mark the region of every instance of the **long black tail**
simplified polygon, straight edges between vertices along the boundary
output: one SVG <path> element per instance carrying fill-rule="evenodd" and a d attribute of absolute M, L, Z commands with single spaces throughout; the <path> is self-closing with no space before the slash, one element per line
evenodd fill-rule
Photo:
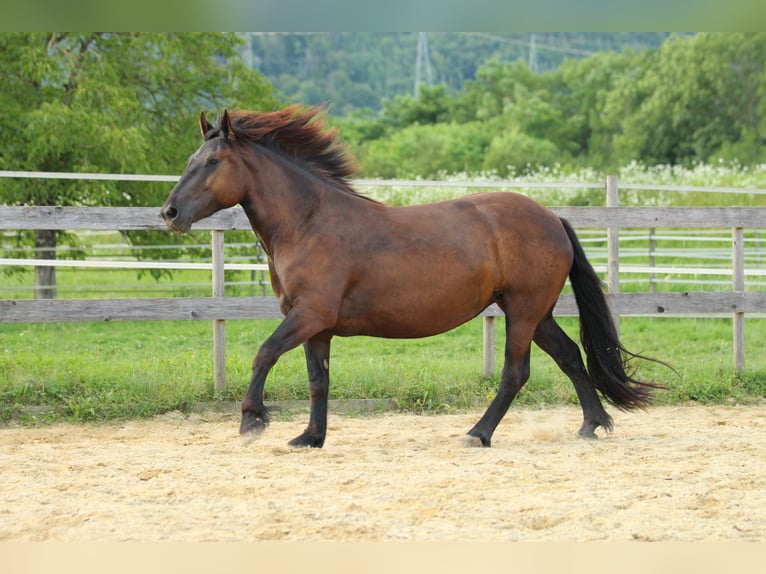
<path fill-rule="evenodd" d="M 653 388 L 665 388 L 661 385 L 639 380 L 633 377 L 633 371 L 626 371 L 628 359 L 635 358 L 661 362 L 629 352 L 621 345 L 603 290 L 603 284 L 586 257 L 585 253 L 571 225 L 566 220 L 561 219 L 574 250 L 574 260 L 569 276 L 579 311 L 580 321 L 580 338 L 586 354 L 588 371 L 594 386 L 614 405 L 624 410 L 646 407 L 650 401 Z"/>

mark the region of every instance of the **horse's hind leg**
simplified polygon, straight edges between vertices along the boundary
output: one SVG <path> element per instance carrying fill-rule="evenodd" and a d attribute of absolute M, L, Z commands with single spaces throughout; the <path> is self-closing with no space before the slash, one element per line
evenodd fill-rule
<path fill-rule="evenodd" d="M 571 380 L 574 386 L 583 411 L 583 423 L 577 434 L 584 438 L 597 438 L 594 431 L 597 427 L 602 426 L 607 432 L 612 430 L 612 418 L 606 413 L 586 370 L 577 344 L 562 330 L 551 315 L 539 323 L 534 335 L 534 342 L 542 349 L 553 358 L 560 368 Z"/>
<path fill-rule="evenodd" d="M 490 447 L 492 434 L 510 406 L 513 400 L 529 377 L 530 371 L 530 352 L 531 340 L 535 325 L 529 321 L 513 320 L 506 314 L 506 332 L 505 361 L 497 394 L 480 420 L 468 433 L 470 446 L 479 446 Z"/>
<path fill-rule="evenodd" d="M 320 335 L 312 338 L 304 343 L 304 348 L 308 372 L 311 404 L 309 424 L 303 433 L 289 442 L 289 446 L 300 447 L 308 447 L 321 448 L 325 441 L 327 426 L 327 410 L 329 383 L 329 361 L 331 336 Z"/>

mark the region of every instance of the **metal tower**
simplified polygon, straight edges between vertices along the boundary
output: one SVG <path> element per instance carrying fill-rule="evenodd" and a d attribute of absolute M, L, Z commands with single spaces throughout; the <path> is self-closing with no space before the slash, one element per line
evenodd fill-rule
<path fill-rule="evenodd" d="M 425 68 L 425 81 L 428 86 L 432 86 L 433 82 L 428 47 L 426 32 L 419 32 L 416 65 L 416 77 L 414 87 L 414 97 L 418 98 L 420 85 L 423 80 L 423 68 Z"/>

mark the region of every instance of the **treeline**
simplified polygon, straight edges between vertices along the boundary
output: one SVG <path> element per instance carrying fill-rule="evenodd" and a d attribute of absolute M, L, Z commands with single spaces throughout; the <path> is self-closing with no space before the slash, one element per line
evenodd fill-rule
<path fill-rule="evenodd" d="M 280 33 L 244 33 L 245 44 L 244 55 L 246 61 L 266 77 L 287 101 L 314 105 L 330 101 L 334 115 L 344 116 L 360 109 L 381 110 L 381 100 L 414 92 L 417 64 L 420 58 L 421 78 L 426 83 L 430 76 L 433 84 L 443 84 L 450 95 L 462 91 L 466 81 L 475 79 L 478 69 L 490 60 L 514 62 L 520 59 L 529 63 L 533 71 L 547 71 L 557 68 L 568 58 L 580 59 L 601 51 L 637 50 L 658 47 L 669 34 L 656 32 L 642 33 L 568 32 L 540 33 L 432 32 L 425 35 L 426 46 L 420 46 L 420 34 L 416 32 L 371 33 L 364 32 Z"/>
<path fill-rule="evenodd" d="M 466 82 L 462 90 L 453 93 L 445 84 L 421 87 L 418 96 L 404 95 L 384 100 L 382 113 L 357 112 L 337 120 L 366 177 L 433 177 L 443 173 L 478 173 L 490 171 L 508 177 L 555 164 L 572 170 L 588 167 L 601 171 L 614 170 L 633 162 L 683 166 L 720 161 L 751 165 L 766 162 L 766 33 L 705 33 L 692 36 L 671 36 L 658 48 L 640 51 L 603 52 L 578 60 L 568 59 L 555 69 L 535 74 L 525 61 L 508 62 L 492 61 L 479 68 L 474 80 Z"/>

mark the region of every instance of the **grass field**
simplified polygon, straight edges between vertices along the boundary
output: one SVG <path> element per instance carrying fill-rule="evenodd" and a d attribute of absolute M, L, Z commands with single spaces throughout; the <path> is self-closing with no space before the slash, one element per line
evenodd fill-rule
<path fill-rule="evenodd" d="M 207 322 L 144 322 L 40 324 L 0 324 L 0 421 L 14 419 L 29 424 L 58 420 L 84 421 L 142 417 L 172 410 L 188 410 L 195 402 L 214 399 L 241 400 L 249 380 L 251 361 L 258 347 L 278 322 L 271 320 L 227 322 L 227 365 L 229 385 L 224 397 L 213 397 L 211 327 Z M 497 388 L 497 377 L 485 378 L 481 375 L 481 321 L 476 320 L 438 337 L 415 340 L 385 340 L 362 337 L 334 339 L 331 366 L 331 398 L 393 398 L 400 409 L 416 412 L 441 412 L 487 404 Z M 667 361 L 678 371 L 677 375 L 664 367 L 646 362 L 641 367 L 640 376 L 666 384 L 670 389 L 656 394 L 656 403 L 696 402 L 756 402 L 766 396 L 766 359 L 755 342 L 748 345 L 747 371 L 739 376 L 732 369 L 731 321 L 727 319 L 624 318 L 621 323 L 621 335 L 627 348 Z M 571 384 L 544 353 L 533 347 L 531 378 L 517 399 L 520 404 L 540 406 L 577 402 Z M 302 349 L 286 353 L 271 373 L 265 391 L 267 400 L 309 398 Z M 745 330 L 749 341 L 766 341 L 766 319 L 749 319 Z M 498 354 L 496 372 L 500 373 L 503 338 L 502 320 L 496 321 Z M 561 318 L 561 324 L 575 338 L 579 324 L 575 318 Z M 50 406 L 44 414 L 30 414 L 29 406 Z"/>

